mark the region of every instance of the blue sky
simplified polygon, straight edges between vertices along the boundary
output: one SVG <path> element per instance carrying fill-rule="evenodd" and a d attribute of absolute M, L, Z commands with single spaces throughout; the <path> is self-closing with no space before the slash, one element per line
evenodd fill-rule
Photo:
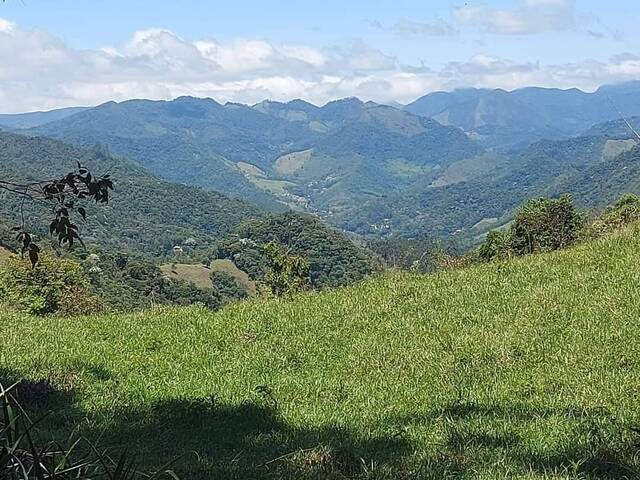
<path fill-rule="evenodd" d="M 0 111 L 20 111 L 139 97 L 168 98 L 183 94 L 211 96 L 221 101 L 255 102 L 267 98 L 283 100 L 299 97 L 318 103 L 350 94 L 373 100 L 406 102 L 429 91 L 467 86 L 513 88 L 530 85 L 594 89 L 601 84 L 640 78 L 640 31 L 637 27 L 636 5 L 628 0 L 507 0 L 476 2 L 431 0 L 286 2 L 256 1 L 217 2 L 198 0 L 163 1 L 131 0 L 8 0 L 0 9 Z"/>

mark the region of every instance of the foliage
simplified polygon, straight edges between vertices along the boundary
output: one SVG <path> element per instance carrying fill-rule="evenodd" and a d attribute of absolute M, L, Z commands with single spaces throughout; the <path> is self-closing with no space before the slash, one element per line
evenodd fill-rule
<path fill-rule="evenodd" d="M 586 234 L 588 238 L 598 237 L 606 235 L 616 231 L 633 223 L 640 221 L 640 196 L 633 194 L 623 194 L 620 198 L 614 205 L 608 208 L 588 226 Z"/>
<path fill-rule="evenodd" d="M 165 183 L 127 160 L 114 157 L 102 148 L 80 149 L 47 138 L 33 138 L 0 132 L 0 178 L 13 178 L 24 184 L 40 179 L 62 177 L 70 166 L 78 162 L 99 177 L 107 172 L 118 179 L 117 190 L 110 194 L 111 201 L 100 208 L 85 211 L 87 219 L 76 223 L 88 248 L 97 247 L 156 260 L 171 255 L 174 246 L 183 246 L 186 257 L 195 258 L 218 238 L 249 218 L 256 218 L 262 214 L 259 208 L 217 193 L 203 191 L 196 188 Z M 27 226 L 33 235 L 42 238 L 49 234 L 49 230 L 40 226 L 49 224 L 48 212 L 44 212 L 37 206 L 26 203 L 24 212 Z M 0 219 L 10 225 L 20 223 L 20 200 L 7 192 L 0 191 Z M 195 246 L 184 245 L 189 238 L 195 240 Z"/>
<path fill-rule="evenodd" d="M 211 281 L 216 291 L 218 291 L 223 303 L 229 303 L 235 301 L 244 299 L 248 297 L 248 293 L 246 289 L 239 285 L 237 281 L 232 276 L 225 272 L 216 271 L 212 271 L 210 275 Z"/>
<path fill-rule="evenodd" d="M 299 256 L 292 255 L 284 251 L 274 240 L 264 246 L 264 250 L 268 260 L 268 270 L 265 276 L 265 282 L 270 288 L 272 293 L 277 296 L 281 296 L 298 292 L 309 288 L 310 284 L 310 265 L 309 261 Z"/>
<path fill-rule="evenodd" d="M 25 261 L 16 256 L 8 258 L 0 269 L 0 297 L 4 303 L 23 312 L 40 315 L 56 313 L 64 315 L 92 314 L 103 308 L 102 299 L 91 292 L 89 282 L 81 266 L 73 260 L 58 258 L 50 254 L 44 254 L 36 266 L 32 267 Z"/>
<path fill-rule="evenodd" d="M 369 243 L 369 248 L 381 258 L 387 268 L 391 268 L 425 273 L 434 271 L 438 267 L 436 259 L 439 253 L 445 253 L 453 255 L 459 253 L 459 246 L 452 242 L 445 243 L 430 236 L 425 234 L 411 239 L 399 237 L 394 237 Z"/>
<path fill-rule="evenodd" d="M 3 178 L 0 182 L 0 190 L 16 196 L 20 206 L 19 210 L 21 223 L 13 229 L 17 234 L 16 238 L 21 245 L 21 255 L 27 252 L 33 268 L 38 263 L 40 249 L 34 241 L 32 236 L 26 229 L 24 210 L 25 201 L 44 203 L 48 210 L 53 210 L 54 217 L 49 226 L 49 233 L 55 236 L 59 245 L 66 244 L 71 248 L 76 240 L 83 243 L 78 233 L 78 226 L 72 223 L 71 212 L 75 211 L 86 220 L 86 211 L 84 207 L 76 204 L 85 199 L 92 200 L 96 203 L 108 203 L 110 190 L 113 190 L 113 183 L 109 174 L 99 177 L 94 177 L 88 169 L 84 167 L 78 162 L 78 171 L 73 171 L 58 179 L 48 180 L 41 179 L 36 181 L 22 183 L 17 179 Z"/>
<path fill-rule="evenodd" d="M 99 252 L 101 253 L 89 255 L 84 261 L 84 265 L 94 290 L 102 295 L 108 308 L 117 311 L 126 311 L 146 308 L 156 305 L 170 304 L 183 305 L 198 303 L 213 309 L 218 308 L 223 303 L 229 301 L 228 292 L 220 292 L 216 288 L 204 289 L 189 283 L 170 279 L 164 275 L 157 265 L 141 258 L 132 257 L 119 253 Z M 91 256 L 97 259 L 92 261 Z"/>
<path fill-rule="evenodd" d="M 510 229 L 510 240 L 511 248 L 516 255 L 520 255 L 557 250 L 568 247 L 578 241 L 580 234 L 585 222 L 584 216 L 575 208 L 572 198 L 568 195 L 564 195 L 557 199 L 540 198 L 528 200 L 517 212 Z"/>
<path fill-rule="evenodd" d="M 637 395 L 640 334 L 638 294 L 640 227 L 633 226 L 618 234 L 565 250 L 426 275 L 399 273 L 382 275 L 350 287 L 294 296 L 286 302 L 263 299 L 235 304 L 215 313 L 199 308 L 163 308 L 141 313 L 100 315 L 71 321 L 55 318 L 45 321 L 23 315 L 3 314 L 0 341 L 0 366 L 35 380 L 49 375 L 79 385 L 40 426 L 48 438 L 65 439 L 76 426 L 79 434 L 128 449 L 148 471 L 184 454 L 172 468 L 185 479 L 200 480 L 213 478 L 307 480 L 346 478 L 355 480 L 552 478 L 593 480 L 639 478 L 639 436 L 630 427 L 640 424 Z"/>
<path fill-rule="evenodd" d="M 562 249 L 577 243 L 581 238 L 585 224 L 585 216 L 577 210 L 570 195 L 562 195 L 559 199 L 541 198 L 531 199 L 519 208 L 508 231 L 495 230 L 488 233 L 483 244 L 478 248 L 478 256 L 480 260 L 485 261 L 535 253 L 546 252 Z"/>
<path fill-rule="evenodd" d="M 479 247 L 478 252 L 479 258 L 483 261 L 490 261 L 496 259 L 503 259 L 511 256 L 512 252 L 511 248 L 512 242 L 511 233 L 507 231 L 493 230 L 488 233 L 483 244 Z"/>
<path fill-rule="evenodd" d="M 226 258 L 231 260 L 242 270 L 248 273 L 253 280 L 262 280 L 269 269 L 269 260 L 262 246 L 273 241 L 287 249 L 290 254 L 308 259 L 310 266 L 310 280 L 312 288 L 320 288 L 345 285 L 361 280 L 376 270 L 377 265 L 372 253 L 356 245 L 343 235 L 329 228 L 316 218 L 303 214 L 290 212 L 283 214 L 271 215 L 259 220 L 252 220 L 241 225 L 231 234 L 217 243 L 213 252 L 214 258 Z"/>

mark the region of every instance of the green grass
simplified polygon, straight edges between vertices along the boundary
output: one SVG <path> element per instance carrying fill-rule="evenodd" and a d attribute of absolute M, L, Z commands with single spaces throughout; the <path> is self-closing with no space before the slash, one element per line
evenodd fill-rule
<path fill-rule="evenodd" d="M 229 259 L 217 259 L 212 261 L 211 266 L 211 270 L 227 274 L 233 278 L 239 286 L 240 286 L 251 295 L 255 295 L 257 291 L 255 282 L 252 281 L 247 273 L 241 270 Z"/>
<path fill-rule="evenodd" d="M 56 391 L 39 407 L 59 409 L 44 425 L 59 435 L 76 425 L 91 438 L 127 447 L 146 465 L 161 465 L 167 458 L 183 455 L 174 468 L 185 478 L 385 479 L 462 478 L 485 479 L 527 478 L 600 479 L 639 478 L 638 437 L 630 428 L 640 424 L 639 394 L 640 374 L 640 227 L 629 232 L 563 252 L 426 276 L 393 273 L 346 289 L 297 296 L 289 300 L 252 300 L 212 313 L 197 308 L 156 310 L 143 313 L 82 318 L 29 318 L 5 313 L 0 325 L 0 365 L 5 377 L 51 378 Z"/>
<path fill-rule="evenodd" d="M 279 157 L 275 163 L 275 169 L 278 173 L 286 175 L 293 174 L 305 166 L 303 165 L 312 157 L 312 150 L 304 150 L 306 151 L 295 152 Z"/>

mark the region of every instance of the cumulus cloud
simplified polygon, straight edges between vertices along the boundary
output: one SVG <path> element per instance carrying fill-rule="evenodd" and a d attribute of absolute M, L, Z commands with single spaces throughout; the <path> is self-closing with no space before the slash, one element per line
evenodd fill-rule
<path fill-rule="evenodd" d="M 238 39 L 224 42 L 208 39 L 189 41 L 166 29 L 149 29 L 136 32 L 120 47 L 108 46 L 99 49 L 83 50 L 73 48 L 54 36 L 40 30 L 25 29 L 9 21 L 0 19 L 0 112 L 16 112 L 49 109 L 77 105 L 94 105 L 111 100 L 119 101 L 134 98 L 168 99 L 183 95 L 210 97 L 222 102 L 256 103 L 265 99 L 286 100 L 300 98 L 319 104 L 346 96 L 358 96 L 364 100 L 408 102 L 430 91 L 467 86 L 513 88 L 532 85 L 593 89 L 601 84 L 633 79 L 640 77 L 640 56 L 622 53 L 607 60 L 589 60 L 563 65 L 543 65 L 537 62 L 515 62 L 482 53 L 463 61 L 452 61 L 437 70 L 423 64 L 405 66 L 395 57 L 359 41 L 333 48 L 316 48 L 305 45 L 285 45 L 257 39 Z M 545 0 L 545 4 L 553 4 L 554 0 Z"/>
<path fill-rule="evenodd" d="M 552 31 L 565 31 L 573 27 L 575 23 L 575 0 L 524 0 L 516 9 L 498 9 L 483 5 L 467 5 L 454 9 L 453 13 L 456 20 L 464 24 L 478 26 L 492 33 L 501 34 L 533 34 Z"/>

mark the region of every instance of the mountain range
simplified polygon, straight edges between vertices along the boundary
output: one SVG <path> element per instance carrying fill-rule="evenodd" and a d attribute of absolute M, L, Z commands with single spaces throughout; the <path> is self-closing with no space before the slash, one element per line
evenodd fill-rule
<path fill-rule="evenodd" d="M 529 88 L 512 91 L 473 89 L 431 93 L 400 109 L 352 98 L 334 101 L 320 107 L 301 100 L 285 103 L 265 101 L 252 106 L 187 97 L 169 101 L 134 100 L 75 111 L 49 112 L 40 117 L 17 115 L 0 117 L 0 123 L 27 135 L 52 137 L 83 147 L 99 145 L 113 154 L 126 157 L 162 180 L 199 187 L 241 199 L 272 211 L 297 210 L 315 214 L 333 226 L 371 238 L 399 234 L 410 236 L 427 233 L 444 238 L 459 234 L 471 239 L 507 220 L 515 207 L 528 197 L 566 191 L 575 193 L 585 205 L 598 206 L 598 199 L 581 196 L 602 181 L 597 172 L 615 168 L 617 157 L 636 158 L 636 140 L 628 124 L 640 124 L 640 82 L 602 87 L 593 93 L 571 90 Z M 632 185 L 622 176 L 617 176 L 619 187 Z"/>
<path fill-rule="evenodd" d="M 604 86 L 590 94 L 577 89 L 562 90 L 531 87 L 509 92 L 501 89 L 464 89 L 451 92 L 438 92 L 427 94 L 403 108 L 414 114 L 434 119 L 445 125 L 452 125 L 460 128 L 487 148 L 500 151 L 507 151 L 516 147 L 522 147 L 539 139 L 564 139 L 581 134 L 596 124 L 640 114 L 640 81 Z"/>

